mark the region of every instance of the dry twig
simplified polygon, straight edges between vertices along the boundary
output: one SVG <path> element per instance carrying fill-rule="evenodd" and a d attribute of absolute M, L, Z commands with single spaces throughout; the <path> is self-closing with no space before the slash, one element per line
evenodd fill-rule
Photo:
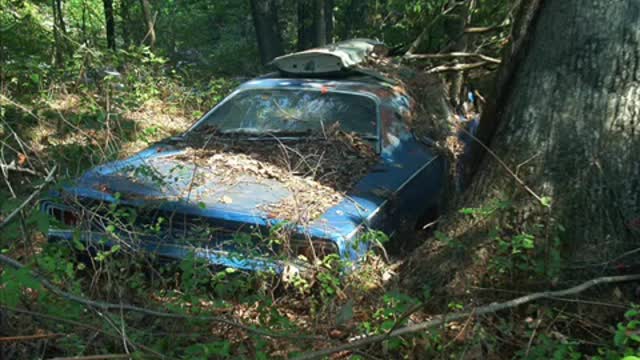
<path fill-rule="evenodd" d="M 452 52 L 450 53 L 424 54 L 409 54 L 405 56 L 404 55 L 404 59 L 409 60 L 437 59 L 463 58 L 477 58 L 491 63 L 500 64 L 501 60 L 488 56 L 479 53 L 459 52 Z"/>
<path fill-rule="evenodd" d="M 4 337 L 0 337 L 0 343 L 24 342 L 30 341 L 41 340 L 53 339 L 65 336 L 64 334 L 53 333 L 51 334 L 38 334 L 32 335 L 16 336 Z"/>
<path fill-rule="evenodd" d="M 43 184 L 39 185 L 25 201 L 19 206 L 10 213 L 0 224 L 0 229 L 7 225 L 14 217 L 36 197 L 37 197 L 42 190 L 47 184 L 53 180 L 53 176 L 57 167 L 55 165 L 49 172 Z"/>

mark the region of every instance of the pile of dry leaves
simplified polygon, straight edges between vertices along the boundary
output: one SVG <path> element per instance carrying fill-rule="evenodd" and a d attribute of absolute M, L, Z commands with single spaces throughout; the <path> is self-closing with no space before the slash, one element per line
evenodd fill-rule
<path fill-rule="evenodd" d="M 371 143 L 356 135 L 335 130 L 325 134 L 319 134 L 293 139 L 272 137 L 258 140 L 226 135 L 210 135 L 196 143 L 192 142 L 186 152 L 178 156 L 183 160 L 193 162 L 200 166 L 216 169 L 214 175 L 227 183 L 236 182 L 239 177 L 248 175 L 260 179 L 273 179 L 283 184 L 293 194 L 278 203 L 268 205 L 264 209 L 270 217 L 302 223 L 313 220 L 341 201 L 354 184 L 364 176 L 377 160 L 377 155 Z M 194 186 L 207 179 L 195 177 Z"/>
<path fill-rule="evenodd" d="M 384 57 L 380 58 L 369 58 L 363 69 L 380 74 L 405 91 L 415 100 L 415 108 L 411 117 L 412 121 L 411 126 L 414 133 L 420 137 L 426 137 L 434 141 L 436 145 L 450 161 L 455 162 L 463 152 L 463 145 L 457 135 L 458 130 L 455 124 L 458 120 L 453 109 L 450 104 L 446 85 L 442 78 L 435 74 L 429 74 L 424 71 L 407 66 L 392 58 Z"/>

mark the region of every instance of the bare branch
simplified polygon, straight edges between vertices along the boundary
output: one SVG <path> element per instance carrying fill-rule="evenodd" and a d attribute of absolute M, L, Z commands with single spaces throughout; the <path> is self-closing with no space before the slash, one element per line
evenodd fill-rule
<path fill-rule="evenodd" d="M 64 334 L 53 333 L 51 334 L 44 334 L 28 335 L 18 336 L 0 337 L 0 343 L 22 342 L 40 340 L 53 339 L 65 336 Z"/>
<path fill-rule="evenodd" d="M 464 33 L 471 33 L 476 34 L 489 32 L 497 30 L 502 28 L 505 27 L 505 24 L 500 24 L 502 25 L 498 25 L 489 27 L 468 27 L 464 29 Z"/>
<path fill-rule="evenodd" d="M 0 163 L 0 168 L 3 172 L 6 171 L 11 171 L 27 173 L 33 175 L 38 175 L 35 171 L 31 169 L 18 166 L 15 163 L 15 161 L 12 161 L 12 162 L 8 164 Z"/>
<path fill-rule="evenodd" d="M 478 53 L 460 52 L 451 52 L 449 53 L 425 54 L 408 54 L 404 56 L 404 59 L 409 60 L 437 59 L 463 58 L 477 58 L 491 63 L 500 64 L 502 60 Z"/>
<path fill-rule="evenodd" d="M 515 307 L 534 301 L 542 299 L 552 299 L 577 294 L 597 285 L 635 281 L 640 281 L 640 274 L 634 274 L 632 275 L 602 277 L 589 280 L 578 285 L 567 289 L 554 291 L 547 291 L 529 294 L 512 300 L 501 303 L 495 303 L 477 308 L 471 311 L 462 313 L 457 313 L 449 315 L 439 315 L 428 321 L 404 327 L 386 334 L 376 335 L 365 337 L 353 342 L 334 347 L 305 354 L 294 359 L 303 360 L 319 359 L 337 352 L 352 350 L 367 345 L 383 341 L 389 338 L 401 336 L 426 330 L 451 321 L 467 318 L 473 315 L 476 316 L 492 313 Z"/>
<path fill-rule="evenodd" d="M 32 194 L 19 206 L 4 219 L 0 225 L 0 229 L 7 225 L 14 217 L 36 197 L 37 197 L 42 190 L 45 186 L 47 184 L 53 180 L 53 176 L 57 166 L 54 166 L 50 171 L 45 179 L 44 183 L 38 186 Z"/>
<path fill-rule="evenodd" d="M 481 62 L 472 63 L 454 64 L 437 66 L 427 70 L 426 73 L 454 72 L 457 71 L 465 71 L 478 68 L 483 67 L 490 63 L 486 61 L 479 61 Z"/>
<path fill-rule="evenodd" d="M 131 355 L 127 354 L 105 354 L 103 355 L 91 355 L 87 356 L 69 357 L 59 357 L 53 358 L 50 360 L 100 360 L 123 359 L 131 359 L 132 357 Z"/>

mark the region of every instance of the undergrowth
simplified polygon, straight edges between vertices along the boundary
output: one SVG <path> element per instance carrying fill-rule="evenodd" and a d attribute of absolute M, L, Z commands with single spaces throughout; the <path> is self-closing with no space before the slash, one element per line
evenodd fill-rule
<path fill-rule="evenodd" d="M 2 358 L 29 358 L 99 354 L 128 354 L 133 358 L 284 358 L 367 334 L 385 334 L 400 327 L 428 320 L 434 315 L 466 312 L 481 304 L 513 298 L 522 291 L 562 286 L 562 226 L 547 216 L 544 205 L 524 220 L 509 199 L 497 199 L 486 207 L 460 210 L 464 215 L 479 221 L 492 220 L 483 249 L 471 249 L 459 239 L 437 231 L 433 240 L 460 250 L 483 253 L 476 289 L 458 298 L 439 299 L 427 285 L 420 293 L 397 286 L 397 264 L 389 263 L 382 252 L 370 252 L 357 268 L 332 254 L 314 263 L 310 272 L 283 277 L 273 272 L 251 272 L 211 266 L 194 254 L 181 261 L 171 261 L 118 244 L 90 249 L 78 241 L 48 243 L 44 235 L 53 221 L 34 206 L 24 208 L 20 218 L 2 229 L 0 239 L 1 252 L 29 265 L 18 271 L 4 265 L 0 274 L 0 336 L 37 334 L 52 336 L 43 340 L 11 342 L 0 350 Z M 197 73 L 178 69 L 145 47 L 133 47 L 110 54 L 82 47 L 65 69 L 43 68 L 38 62 L 18 64 L 8 70 L 0 101 L 0 153 L 3 162 L 21 170 L 8 172 L 8 186 L 0 188 L 4 217 L 22 203 L 55 164 L 59 187 L 90 167 L 134 153 L 153 142 L 182 131 L 229 92 L 238 83 L 230 78 L 204 78 Z M 618 287 L 613 296 L 617 302 L 603 305 L 595 301 L 547 302 L 514 311 L 456 321 L 408 336 L 391 337 L 363 351 L 343 354 L 352 358 L 370 358 L 372 353 L 383 358 L 483 358 L 491 355 L 530 359 L 549 358 L 637 359 L 640 355 L 639 309 Z M 44 287 L 33 271 L 70 294 L 111 303 L 136 306 L 186 317 L 162 318 L 145 312 L 107 311 L 63 298 Z M 116 205 L 109 210 L 116 220 L 104 226 L 115 234 L 133 215 Z M 388 241 L 384 233 L 366 231 L 360 240 L 376 244 Z M 193 316 L 213 316 L 240 323 L 241 327 L 222 322 L 199 319 Z M 280 247 L 286 240 L 274 230 L 268 241 Z M 148 232 L 161 224 L 148 224 Z"/>

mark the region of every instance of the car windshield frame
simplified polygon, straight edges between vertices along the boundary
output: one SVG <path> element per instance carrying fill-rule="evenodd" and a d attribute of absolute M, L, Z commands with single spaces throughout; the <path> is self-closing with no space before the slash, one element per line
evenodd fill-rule
<path fill-rule="evenodd" d="M 235 90 L 216 105 L 191 126 L 188 130 L 184 132 L 183 136 L 186 136 L 197 131 L 198 128 L 203 125 L 210 115 L 221 108 L 223 105 L 232 100 L 240 94 L 245 92 L 254 91 L 285 90 L 290 91 L 300 91 L 317 92 L 321 93 L 327 89 L 324 87 L 320 88 L 285 86 L 278 86 L 276 87 L 255 87 L 239 88 Z M 381 100 L 374 95 L 369 93 L 330 88 L 329 87 L 328 92 L 334 93 L 365 97 L 374 102 L 375 107 L 376 125 L 375 136 L 365 136 L 364 138 L 376 143 L 374 148 L 377 154 L 381 152 L 382 125 L 380 111 Z M 263 134 L 256 133 L 254 137 L 247 133 L 249 140 L 257 139 L 274 138 L 274 136 L 278 138 L 289 138 L 294 139 L 298 136 L 289 136 L 285 135 L 280 137 L 277 136 L 277 132 L 266 132 Z M 234 134 L 234 132 L 229 132 L 229 134 Z"/>

